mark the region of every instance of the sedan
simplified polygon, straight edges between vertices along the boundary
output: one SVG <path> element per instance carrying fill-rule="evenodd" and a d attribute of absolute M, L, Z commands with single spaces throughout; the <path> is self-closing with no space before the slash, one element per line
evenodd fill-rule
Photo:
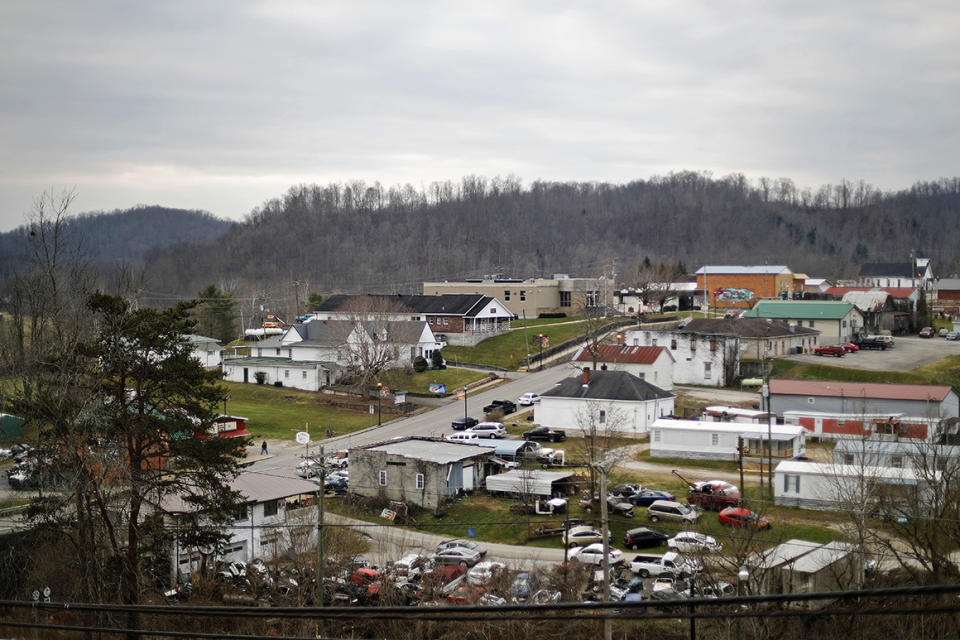
<path fill-rule="evenodd" d="M 675 495 L 665 491 L 650 489 L 644 489 L 639 492 L 631 495 L 626 498 L 630 503 L 636 506 L 643 507 L 647 507 L 655 501 L 659 500 L 676 501 Z"/>
<path fill-rule="evenodd" d="M 845 355 L 846 351 L 842 346 L 836 345 L 825 345 L 816 348 L 814 352 L 817 356 L 832 355 L 838 357 Z"/>
<path fill-rule="evenodd" d="M 458 565 L 462 567 L 471 567 L 475 565 L 483 558 L 479 552 L 463 547 L 449 547 L 436 552 L 436 559 L 440 564 L 451 565 Z"/>
<path fill-rule="evenodd" d="M 728 507 L 720 511 L 718 518 L 721 525 L 728 526 L 735 528 L 749 528 L 759 530 L 769 529 L 771 525 L 767 519 L 743 507 Z"/>
<path fill-rule="evenodd" d="M 954 331 L 950 331 L 946 336 L 946 340 L 957 341 L 955 340 L 960 340 L 960 332 Z"/>
<path fill-rule="evenodd" d="M 482 556 L 486 555 L 487 551 L 475 542 L 464 539 L 453 539 L 441 543 L 437 546 L 436 551 L 438 554 L 445 549 L 462 547 L 478 553 Z"/>
<path fill-rule="evenodd" d="M 603 543 L 595 543 L 588 546 L 570 549 L 567 554 L 568 560 L 576 560 L 585 564 L 601 565 L 603 558 Z M 610 546 L 608 557 L 610 565 L 622 563 L 624 559 L 623 552 Z"/>
<path fill-rule="evenodd" d="M 460 418 L 457 418 L 452 421 L 451 425 L 454 430 L 463 430 L 468 429 L 476 425 L 479 421 L 472 417 L 464 417 Z"/>
<path fill-rule="evenodd" d="M 517 399 L 517 404 L 521 406 L 530 406 L 540 401 L 539 395 L 535 393 L 525 393 Z"/>
<path fill-rule="evenodd" d="M 837 346 L 843 347 L 846 352 L 850 353 L 857 352 L 860 350 L 859 346 L 853 343 L 849 342 L 844 342 L 846 343 L 841 343 Z"/>
<path fill-rule="evenodd" d="M 715 538 L 698 532 L 690 531 L 682 531 L 666 542 L 670 548 L 674 548 L 681 552 L 718 552 L 722 549 L 722 545 L 717 542 Z"/>

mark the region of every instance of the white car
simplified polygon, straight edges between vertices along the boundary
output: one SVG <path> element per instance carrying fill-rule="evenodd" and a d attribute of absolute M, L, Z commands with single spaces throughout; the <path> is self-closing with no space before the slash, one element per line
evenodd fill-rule
<path fill-rule="evenodd" d="M 482 561 L 473 566 L 467 571 L 465 579 L 468 583 L 476 585 L 484 585 L 496 576 L 503 572 L 506 568 L 506 564 L 495 561 Z"/>
<path fill-rule="evenodd" d="M 517 404 L 521 406 L 530 406 L 540 401 L 540 396 L 535 393 L 526 393 L 521 396 L 517 399 Z"/>
<path fill-rule="evenodd" d="M 589 564 L 598 565 L 602 564 L 603 554 L 603 543 L 595 543 L 587 546 L 570 549 L 567 554 L 568 560 L 576 560 L 585 564 Z M 623 563 L 624 559 L 623 552 L 610 546 L 608 558 L 611 565 Z"/>
<path fill-rule="evenodd" d="M 444 436 L 444 440 L 452 442 L 478 442 L 480 436 L 476 433 L 469 431 L 464 431 L 462 432 L 457 432 Z"/>
<path fill-rule="evenodd" d="M 467 430 L 461 433 L 471 433 L 475 434 L 479 437 L 490 438 L 506 438 L 506 431 L 503 424 L 499 422 L 481 422 Z"/>
<path fill-rule="evenodd" d="M 714 537 L 693 531 L 681 531 L 672 538 L 668 539 L 666 544 L 670 548 L 674 548 L 681 552 L 719 552 L 722 548 L 722 544 L 716 541 Z"/>
<path fill-rule="evenodd" d="M 298 475 L 305 478 L 309 478 L 316 475 L 319 475 L 322 465 L 317 460 L 310 458 L 311 459 L 306 459 L 297 464 L 295 470 Z"/>

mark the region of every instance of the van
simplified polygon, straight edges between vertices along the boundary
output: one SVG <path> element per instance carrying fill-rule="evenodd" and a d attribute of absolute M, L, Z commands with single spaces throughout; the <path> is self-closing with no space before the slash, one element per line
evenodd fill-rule
<path fill-rule="evenodd" d="M 652 522 L 657 522 L 661 520 L 665 520 L 692 523 L 697 522 L 701 516 L 701 512 L 697 509 L 691 506 L 673 501 L 661 500 L 656 500 L 648 508 L 648 519 Z"/>

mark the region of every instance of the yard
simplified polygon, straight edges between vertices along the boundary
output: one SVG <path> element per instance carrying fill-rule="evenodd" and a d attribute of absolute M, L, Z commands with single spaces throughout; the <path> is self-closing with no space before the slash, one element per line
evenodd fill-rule
<path fill-rule="evenodd" d="M 415 393 L 430 393 L 429 385 L 433 383 L 444 384 L 449 394 L 463 386 L 489 377 L 487 373 L 461 368 L 449 367 L 445 369 L 429 370 L 419 373 L 392 369 L 383 373 L 375 379 L 392 390 L 404 390 Z"/>

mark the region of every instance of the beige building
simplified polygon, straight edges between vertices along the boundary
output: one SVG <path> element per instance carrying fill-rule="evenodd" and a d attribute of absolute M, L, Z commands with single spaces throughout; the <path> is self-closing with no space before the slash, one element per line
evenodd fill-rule
<path fill-rule="evenodd" d="M 572 316 L 582 314 L 584 309 L 605 306 L 612 308 L 613 293 L 616 289 L 614 280 L 603 278 L 573 278 L 565 274 L 554 274 L 553 278 L 510 279 L 490 278 L 437 282 L 424 282 L 423 295 L 460 294 L 479 294 L 496 298 L 503 302 L 507 309 L 519 318 L 535 318 L 544 313 L 565 313 Z"/>

